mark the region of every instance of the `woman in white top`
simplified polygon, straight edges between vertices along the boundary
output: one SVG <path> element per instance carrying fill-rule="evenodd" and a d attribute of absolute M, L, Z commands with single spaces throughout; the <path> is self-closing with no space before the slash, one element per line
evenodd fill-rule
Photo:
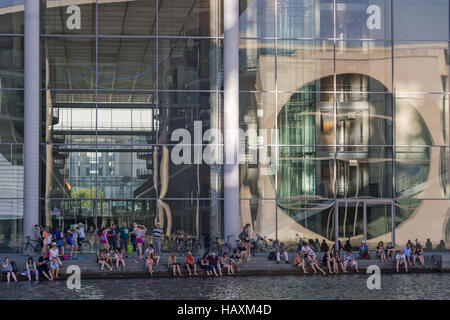
<path fill-rule="evenodd" d="M 401 249 L 397 254 L 396 257 L 396 271 L 399 272 L 399 266 L 403 264 L 405 267 L 405 271 L 408 272 L 408 266 L 405 254 L 404 253 Z"/>
<path fill-rule="evenodd" d="M 55 242 L 54 243 L 53 241 L 52 246 L 50 250 L 49 249 L 50 261 L 52 261 L 54 257 L 55 258 L 59 265 L 62 267 L 63 265 L 59 257 L 59 251 Z"/>

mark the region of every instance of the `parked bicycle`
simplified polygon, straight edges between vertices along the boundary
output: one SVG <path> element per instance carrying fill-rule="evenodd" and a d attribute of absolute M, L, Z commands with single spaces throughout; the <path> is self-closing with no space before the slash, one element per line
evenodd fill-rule
<path fill-rule="evenodd" d="M 258 252 L 264 252 L 266 251 L 267 243 L 266 239 L 265 239 L 261 236 L 258 234 L 256 234 L 256 239 L 253 237 L 251 241 L 250 246 L 251 255 L 253 256 Z"/>
<path fill-rule="evenodd" d="M 33 240 L 29 237 L 31 236 L 26 236 L 25 240 L 22 244 L 19 249 L 19 253 L 25 256 L 30 256 L 31 254 L 36 252 L 40 252 L 41 248 L 42 248 L 39 240 Z"/>

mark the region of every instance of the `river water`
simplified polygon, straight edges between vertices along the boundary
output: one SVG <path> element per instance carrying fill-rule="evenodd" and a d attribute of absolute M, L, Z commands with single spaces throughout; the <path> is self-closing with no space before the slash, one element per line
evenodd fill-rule
<path fill-rule="evenodd" d="M 129 279 L 81 280 L 81 289 L 67 289 L 65 281 L 50 282 L 46 281 L 36 282 L 0 283 L 0 299 L 100 299 L 192 299 L 196 300 L 203 299 L 275 299 L 290 300 L 311 299 L 315 300 L 328 299 L 386 299 L 390 300 L 405 299 L 450 299 L 450 274 L 433 273 L 429 274 L 381 274 L 381 290 L 368 290 L 366 283 L 368 278 L 367 274 L 331 276 L 259 276 L 212 278 L 189 278 Z"/>

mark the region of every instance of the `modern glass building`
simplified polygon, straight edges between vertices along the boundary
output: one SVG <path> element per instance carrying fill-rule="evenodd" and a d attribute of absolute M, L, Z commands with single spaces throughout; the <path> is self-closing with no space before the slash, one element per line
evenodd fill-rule
<path fill-rule="evenodd" d="M 181 232 L 204 237 L 237 235 L 244 224 L 250 223 L 253 232 L 293 244 L 299 237 L 333 243 L 336 239 L 356 245 L 365 238 L 372 247 L 381 240 L 401 246 L 407 241 L 431 242 L 433 248 L 450 247 L 450 55 L 450 8 L 447 0 L 0 0 L 0 251 L 15 251 L 34 224 L 66 227 L 78 221 L 92 227 L 87 237 L 96 244 L 97 230 L 111 223 L 136 222 L 151 226 L 159 220 L 168 236 Z"/>

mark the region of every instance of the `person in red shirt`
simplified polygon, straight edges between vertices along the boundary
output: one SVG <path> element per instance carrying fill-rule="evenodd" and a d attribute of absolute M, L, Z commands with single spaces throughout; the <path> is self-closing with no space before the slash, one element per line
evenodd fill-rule
<path fill-rule="evenodd" d="M 188 271 L 190 276 L 192 275 L 191 270 L 192 267 L 193 269 L 195 277 L 196 276 L 198 275 L 196 271 L 196 264 L 194 258 L 191 253 L 192 252 L 188 251 L 186 256 L 185 259 L 185 267 Z"/>

